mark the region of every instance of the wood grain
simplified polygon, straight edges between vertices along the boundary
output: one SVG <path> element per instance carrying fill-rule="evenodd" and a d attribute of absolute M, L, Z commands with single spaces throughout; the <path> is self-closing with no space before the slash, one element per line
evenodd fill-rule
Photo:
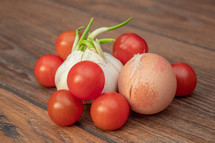
<path fill-rule="evenodd" d="M 175 2 L 170 0 L 161 1 L 157 1 L 153 0 L 152 1 L 146 0 L 141 1 L 139 0 L 135 0 L 131 1 L 127 0 L 120 0 L 112 2 L 113 1 L 103 0 L 104 1 L 94 0 L 81 1 L 55 0 L 59 3 L 62 4 L 83 10 L 88 12 L 92 15 L 98 15 L 107 19 L 118 21 L 125 19 L 129 16 L 135 17 L 135 21 L 132 26 L 145 31 L 173 39 L 188 44 L 206 48 L 210 49 L 214 49 L 213 45 L 215 44 L 213 39 L 214 35 L 215 10 L 214 9 L 215 1 L 207 1 L 209 2 L 199 0 L 199 1 L 192 0 L 190 1 L 183 0 L 179 2 Z M 202 38 L 206 36 L 206 39 Z"/>
<path fill-rule="evenodd" d="M 15 95 L 4 90 L 0 88 L 1 94 L 0 98 L 1 102 L 0 104 L 1 108 L 1 126 L 2 130 L 1 134 L 4 133 L 3 138 L 10 140 L 12 138 L 16 142 L 72 142 L 101 142 L 102 140 L 87 132 L 77 125 L 66 128 L 59 127 L 52 122 L 48 115 L 46 111 L 20 98 Z M 10 137 L 9 139 L 5 136 Z"/>
<path fill-rule="evenodd" d="M 65 0 L 18 0 L 1 0 L 0 3 L 0 141 L 7 142 L 202 142 L 215 142 L 215 69 L 215 44 L 214 40 L 215 22 L 215 2 L 212 0 L 204 0 L 176 1 L 166 0 L 162 1 L 148 0 L 134 0 L 130 1 L 126 0 L 111 1 L 105 0 L 84 0 L 86 1 L 76 0 L 71 1 Z M 116 131 L 105 131 L 98 129 L 93 123 L 89 115 L 90 105 L 85 105 L 83 114 L 80 120 L 72 126 L 66 128 L 55 125 L 49 118 L 47 114 L 46 107 L 49 97 L 57 89 L 41 87 L 35 79 L 33 71 L 35 62 L 42 55 L 51 53 L 56 54 L 54 47 L 55 40 L 60 33 L 67 30 L 74 29 L 82 25 L 86 26 L 92 16 L 95 19 L 91 30 L 103 26 L 111 26 L 119 23 L 131 16 L 135 18 L 125 27 L 105 33 L 100 37 L 111 37 L 115 38 L 121 34 L 127 32 L 135 32 L 144 38 L 147 42 L 149 46 L 149 51 L 159 54 L 164 57 L 171 63 L 180 61 L 185 62 L 191 65 L 197 73 L 198 83 L 196 89 L 191 95 L 184 98 L 175 98 L 171 105 L 165 110 L 159 114 L 148 116 L 137 114 L 132 112 L 126 124 L 120 129 Z M 107 44 L 102 48 L 107 52 L 112 53 L 112 44 Z"/>

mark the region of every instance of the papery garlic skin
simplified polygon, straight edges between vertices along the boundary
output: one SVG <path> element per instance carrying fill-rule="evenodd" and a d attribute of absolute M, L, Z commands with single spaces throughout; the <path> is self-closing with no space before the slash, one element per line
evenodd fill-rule
<path fill-rule="evenodd" d="M 56 72 L 55 77 L 55 82 L 57 89 L 58 90 L 63 89 L 67 89 L 68 91 L 67 81 L 67 77 L 70 70 L 75 64 L 81 61 L 86 61 L 86 60 L 94 62 L 98 64 L 102 69 L 104 73 L 105 77 L 105 84 L 102 93 L 107 92 L 113 92 L 117 91 L 117 85 L 119 73 L 121 70 L 123 66 L 121 62 L 110 54 L 104 52 L 105 59 L 100 56 L 96 53 L 87 49 L 85 52 L 79 51 L 73 51 L 67 58 L 64 62 L 58 69 Z"/>
<path fill-rule="evenodd" d="M 57 90 L 64 89 L 68 89 L 67 82 L 67 77 L 69 72 L 72 67 L 73 66 L 77 63 L 81 61 L 81 59 L 83 52 L 81 51 L 75 51 L 70 54 L 69 54 L 67 58 L 63 63 L 57 70 L 55 76 L 55 83 Z"/>
<path fill-rule="evenodd" d="M 118 87 L 118 80 L 119 74 L 123 66 L 123 64 L 117 59 L 111 55 L 107 53 L 104 52 L 104 55 L 106 59 L 107 63 L 99 65 L 102 68 L 105 75 L 105 85 L 103 90 L 102 93 L 109 92 L 116 92 Z"/>

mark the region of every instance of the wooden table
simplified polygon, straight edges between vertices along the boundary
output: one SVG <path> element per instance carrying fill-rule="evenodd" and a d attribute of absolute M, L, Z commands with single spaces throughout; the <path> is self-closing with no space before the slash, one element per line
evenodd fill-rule
<path fill-rule="evenodd" d="M 215 142 L 215 0 L 182 0 L 178 1 L 166 0 L 161 1 L 157 0 L 120 0 L 116 1 L 102 0 L 75 0 L 71 1 L 67 0 L 1 0 L 0 3 L 0 143 L 15 142 L 84 142 L 196 142 L 200 143 L 209 142 Z M 114 131 L 104 131 L 96 127 L 92 121 L 89 113 L 90 105 L 85 105 L 83 114 L 79 121 L 70 127 L 61 127 L 52 122 L 47 113 L 47 103 L 50 96 L 57 89 L 42 87 L 36 80 L 34 76 L 34 64 L 40 56 L 47 54 L 56 54 L 54 44 L 58 35 L 64 31 L 69 30 L 73 30 L 83 25 L 87 25 L 91 17 L 94 17 L 93 29 L 104 26 L 113 26 L 125 20 L 130 17 L 135 17 L 129 24 L 117 30 L 104 33 L 103 36 L 116 38 L 121 34 L 127 32 L 133 32 L 138 34 L 147 41 L 149 48 L 149 52 L 156 53 L 166 58 L 170 63 L 177 62 L 185 62 L 192 66 L 196 72 L 198 80 L 197 86 L 195 90 L 191 95 L 181 98 L 176 98 L 167 109 L 160 113 L 153 115 L 142 115 L 131 112 L 128 120 L 124 126 L 118 130 Z M 107 52 L 112 53 L 112 44 L 107 44 L 102 48 Z"/>

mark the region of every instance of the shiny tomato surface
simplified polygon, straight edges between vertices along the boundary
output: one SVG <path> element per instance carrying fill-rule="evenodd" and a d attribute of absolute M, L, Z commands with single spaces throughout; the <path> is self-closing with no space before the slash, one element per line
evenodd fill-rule
<path fill-rule="evenodd" d="M 173 63 L 172 66 L 174 71 L 176 75 L 177 81 L 177 85 L 176 96 L 184 96 L 188 95 L 192 93 L 196 87 L 197 83 L 197 77 L 195 72 L 192 68 L 192 67 L 185 63 L 179 62 L 177 63 Z"/>
<path fill-rule="evenodd" d="M 71 53 L 74 41 L 75 41 L 76 31 L 75 31 L 70 30 L 66 31 L 60 34 L 57 38 L 55 42 L 55 48 L 58 55 L 64 60 L 66 60 L 67 56 Z M 81 37 L 81 35 L 79 32 L 79 37 Z"/>
<path fill-rule="evenodd" d="M 95 125 L 104 130 L 114 130 L 118 129 L 124 125 L 128 118 L 130 109 L 129 110 L 129 105 L 125 97 L 118 93 L 114 92 L 110 92 L 108 93 L 104 93 L 102 94 L 94 100 L 91 106 L 91 111 L 90 109 L 91 117 L 92 119 L 95 124 Z"/>
<path fill-rule="evenodd" d="M 39 58 L 36 63 L 34 69 L 34 73 L 36 78 L 40 84 L 46 87 L 55 87 L 55 74 L 58 68 L 63 62 L 63 60 L 59 57 L 57 55 L 49 54 L 47 55 L 45 55 Z"/>
<path fill-rule="evenodd" d="M 104 88 L 105 80 L 104 72 L 103 71 L 99 65 L 93 62 L 89 61 L 82 61 L 76 64 L 70 69 L 67 80 L 67 84 L 70 91 L 73 95 L 82 100 L 91 100 L 99 96 L 103 89 Z"/>
<path fill-rule="evenodd" d="M 114 43 L 113 48 L 113 56 L 115 57 L 122 62 L 123 65 L 128 61 L 136 54 L 147 53 L 148 51 L 148 46 L 145 40 L 138 35 L 134 33 L 124 33 L 118 37 Z"/>
<path fill-rule="evenodd" d="M 57 124 L 61 126 L 69 126 L 75 123 L 81 116 L 83 112 L 83 102 L 79 99 L 75 97 L 67 90 L 58 90 L 52 94 L 48 102 L 47 108 L 50 118 Z"/>

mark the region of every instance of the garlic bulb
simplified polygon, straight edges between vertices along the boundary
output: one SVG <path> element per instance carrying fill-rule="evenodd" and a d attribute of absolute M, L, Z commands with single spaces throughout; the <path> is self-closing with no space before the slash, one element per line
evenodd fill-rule
<path fill-rule="evenodd" d="M 99 65 L 102 69 L 104 73 L 105 79 L 105 83 L 104 88 L 102 92 L 113 92 L 117 91 L 118 79 L 119 74 L 123 66 L 123 64 L 117 59 L 111 55 L 102 51 L 100 44 L 112 42 L 116 41 L 115 40 L 110 38 L 100 39 L 95 39 L 97 35 L 107 31 L 110 31 L 118 28 L 121 27 L 129 22 L 132 18 L 130 18 L 122 23 L 115 26 L 109 27 L 104 27 L 97 29 L 90 34 L 89 31 L 90 28 L 93 20 L 93 18 L 92 18 L 79 40 L 79 31 L 84 27 L 81 27 L 76 30 L 76 34 L 75 41 L 74 41 L 71 53 L 64 62 L 58 69 L 56 72 L 55 77 L 55 84 L 57 88 L 57 90 L 63 89 L 67 89 L 68 91 L 67 80 L 68 74 L 71 68 L 77 63 L 82 61 L 86 61 L 86 60 L 94 62 Z"/>
<path fill-rule="evenodd" d="M 105 77 L 105 84 L 104 88 L 102 92 L 113 92 L 117 90 L 117 84 L 119 73 L 121 70 L 123 66 L 122 63 L 111 55 L 107 53 L 104 52 L 104 54 L 106 61 L 100 56 L 94 52 L 91 51 L 87 49 L 85 52 L 79 51 L 75 51 L 70 54 L 64 62 L 58 69 L 56 72 L 55 77 L 55 82 L 57 89 L 57 90 L 64 89 L 68 89 L 67 82 L 67 77 L 70 70 L 75 64 L 81 61 L 85 61 L 86 60 L 94 62 L 98 64 L 102 69 L 104 73 Z"/>

